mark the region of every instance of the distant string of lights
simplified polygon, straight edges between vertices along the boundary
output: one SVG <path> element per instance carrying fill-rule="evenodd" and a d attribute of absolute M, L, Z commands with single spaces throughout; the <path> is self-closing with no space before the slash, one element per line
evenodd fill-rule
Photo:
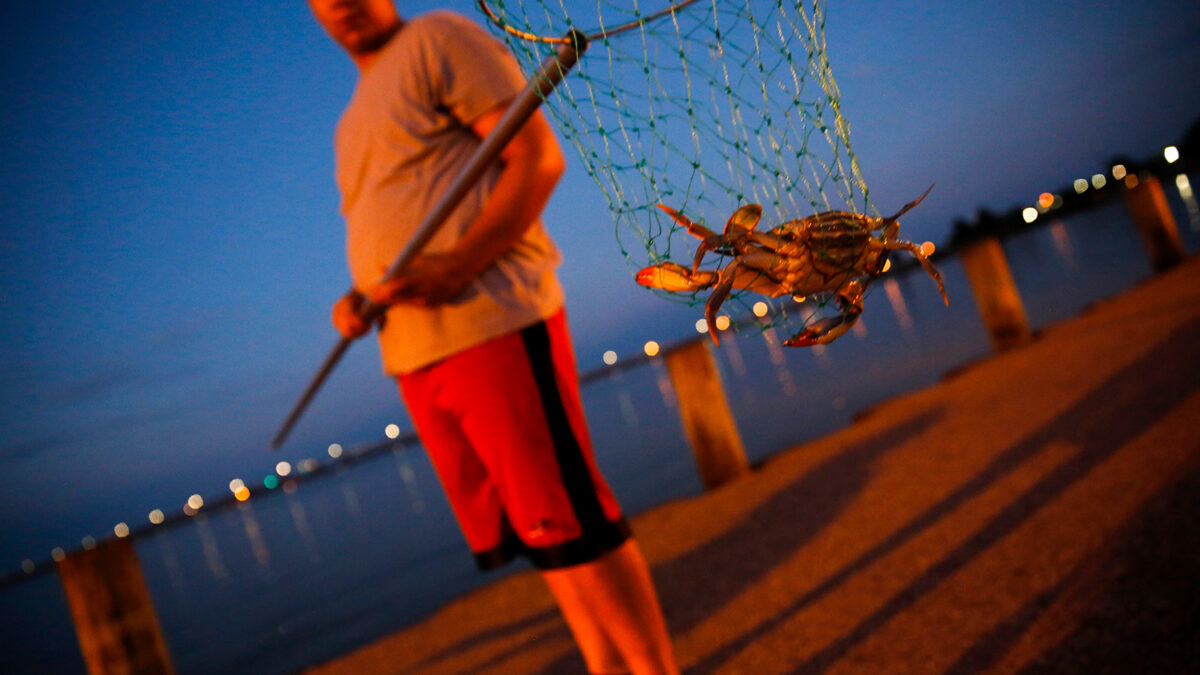
<path fill-rule="evenodd" d="M 1064 202 L 1060 195 L 1046 192 L 1040 194 L 1035 204 L 1022 209 L 1021 216 L 1025 223 L 1032 224 L 1042 215 L 1062 206 Z M 1081 177 L 1074 180 L 1071 185 L 1076 195 L 1082 195 L 1090 189 L 1101 190 L 1108 186 L 1108 177 L 1103 173 L 1095 173 L 1090 179 Z M 1123 184 L 1128 189 L 1135 189 L 1139 184 L 1140 180 L 1137 174 L 1129 171 L 1125 165 L 1119 163 L 1113 165 L 1110 170 L 1113 179 Z M 1176 184 L 1185 200 L 1191 198 L 1191 189 L 1186 174 L 1179 174 L 1176 178 Z M 1169 146 L 1163 149 L 1163 158 L 1170 165 L 1180 160 L 1180 152 L 1176 146 Z"/>
<path fill-rule="evenodd" d="M 232 504 L 238 504 L 249 501 L 256 492 L 269 492 L 278 489 L 290 494 L 296 491 L 298 478 L 320 473 L 331 467 L 332 463 L 321 464 L 316 458 L 305 458 L 293 464 L 285 459 L 277 462 L 273 471 L 262 478 L 261 488 L 252 489 L 243 478 L 233 478 L 228 482 L 229 497 L 211 500 L 207 510 L 213 510 Z M 106 537 L 121 539 L 142 534 L 144 530 L 153 529 L 200 514 L 207 504 L 202 494 L 194 493 L 187 498 L 177 515 L 171 516 L 161 508 L 155 508 L 148 512 L 144 526 L 136 527 L 124 521 L 118 522 L 112 529 L 112 534 L 97 539 L 95 535 L 85 535 L 77 548 L 86 551 L 94 550 Z M 415 433 L 401 439 L 400 425 L 392 423 L 385 426 L 383 435 L 390 440 L 386 443 L 370 442 L 362 445 L 358 451 L 350 455 L 340 443 L 331 443 L 326 451 L 330 459 L 348 461 L 362 459 L 383 448 L 395 450 L 416 442 Z M 71 553 L 67 548 L 59 546 L 51 549 L 49 560 L 40 563 L 31 558 L 22 559 L 18 571 L 0 575 L 0 587 L 22 576 L 29 576 L 51 568 L 51 564 L 61 562 Z"/>

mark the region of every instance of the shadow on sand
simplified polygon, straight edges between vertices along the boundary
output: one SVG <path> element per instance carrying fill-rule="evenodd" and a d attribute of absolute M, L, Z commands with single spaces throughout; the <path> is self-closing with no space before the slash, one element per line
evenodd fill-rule
<path fill-rule="evenodd" d="M 1200 387 L 1196 374 L 1200 372 L 1200 319 L 1185 323 L 1135 361 L 1106 379 L 1064 412 L 997 456 L 978 474 L 767 620 L 744 628 L 739 636 L 686 669 L 689 674 L 713 673 L 729 663 L 738 653 L 823 597 L 837 591 L 848 580 L 924 532 L 1052 444 L 1068 444 L 1081 450 L 1015 498 L 1000 512 L 861 622 L 792 671 L 798 673 L 822 673 L 887 623 L 1087 475 L 1089 471 L 1169 413 L 1182 400 Z M 873 464 L 896 449 L 911 431 L 931 427 L 941 415 L 941 410 L 930 410 L 897 422 L 850 446 L 771 496 L 732 525 L 725 533 L 684 554 L 653 566 L 653 574 L 672 634 L 684 634 L 761 579 L 831 525 L 864 487 Z M 976 672 L 995 662 L 1070 585 L 1075 574 L 1027 602 L 974 644 L 948 672 L 959 674 Z M 552 609 L 485 631 L 473 634 L 416 664 L 415 671 L 436 665 L 453 655 L 496 639 L 528 630 L 533 639 L 570 639 L 566 628 Z M 572 650 L 545 668 L 544 673 L 585 673 L 581 658 Z M 1089 634 L 1076 634 L 1059 648 L 1065 654 L 1097 643 Z M 521 650 L 519 645 L 474 668 L 498 666 Z M 1181 621 L 1196 633 L 1194 602 L 1189 617 Z M 1189 559 L 1196 568 L 1194 550 Z"/>

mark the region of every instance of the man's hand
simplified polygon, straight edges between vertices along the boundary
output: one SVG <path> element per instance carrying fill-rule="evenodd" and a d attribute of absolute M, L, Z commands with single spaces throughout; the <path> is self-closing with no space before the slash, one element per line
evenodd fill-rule
<path fill-rule="evenodd" d="M 352 290 L 341 297 L 332 307 L 331 318 L 333 325 L 344 338 L 353 339 L 360 337 L 370 329 L 370 325 L 359 315 L 358 310 L 364 298 L 362 294 Z"/>
<path fill-rule="evenodd" d="M 464 290 L 480 273 L 469 257 L 451 251 L 443 253 L 429 253 L 416 256 L 396 278 L 382 282 L 369 291 L 369 298 L 374 304 L 389 305 L 404 303 L 430 307 L 450 302 Z"/>

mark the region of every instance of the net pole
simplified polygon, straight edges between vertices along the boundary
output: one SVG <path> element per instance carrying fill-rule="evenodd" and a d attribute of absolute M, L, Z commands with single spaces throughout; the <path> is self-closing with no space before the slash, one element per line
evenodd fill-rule
<path fill-rule="evenodd" d="M 588 45 L 587 37 L 579 31 L 571 30 L 552 56 L 548 57 L 505 111 L 493 129 L 481 143 L 456 177 L 418 226 L 415 232 L 382 277 L 381 282 L 395 278 L 419 254 L 438 231 L 465 195 L 478 181 L 506 146 L 574 66 Z M 271 442 L 270 449 L 275 450 L 281 446 L 313 398 L 355 338 L 343 337 L 328 354 Z M 365 302 L 359 313 L 367 323 L 374 323 L 386 310 L 388 306 Z"/>

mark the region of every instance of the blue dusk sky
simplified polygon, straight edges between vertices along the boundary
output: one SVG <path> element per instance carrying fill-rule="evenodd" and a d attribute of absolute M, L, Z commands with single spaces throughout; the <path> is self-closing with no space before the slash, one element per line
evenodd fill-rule
<path fill-rule="evenodd" d="M 348 288 L 330 134 L 357 75 L 350 62 L 314 23 L 305 3 L 251 1 L 67 2 L 3 2 L 0 19 L 4 106 L 0 109 L 0 251 L 0 397 L 0 571 L 109 531 L 118 520 L 140 524 L 154 507 L 176 512 L 190 494 L 221 495 L 231 477 L 262 477 L 278 460 L 320 456 L 331 441 L 351 445 L 381 437 L 386 422 L 407 424 L 393 384 L 380 373 L 377 348 L 370 341 L 354 346 L 281 453 L 268 453 L 267 442 L 336 338 L 328 320 L 329 304 Z M 829 0 L 826 35 L 855 150 L 876 205 L 889 212 L 937 182 L 935 193 L 904 222 L 907 239 L 945 241 L 955 217 L 1032 202 L 1038 193 L 1104 170 L 1113 155 L 1144 157 L 1179 140 L 1200 113 L 1200 5 L 1192 0 L 1137 2 L 869 2 Z M 689 334 L 698 311 L 667 303 L 633 284 L 597 188 L 570 156 L 571 165 L 544 218 L 564 253 L 563 277 L 581 369 L 596 368 L 605 349 L 632 354 L 649 338 L 669 342 Z M 471 1 L 437 3 L 480 18 Z M 401 2 L 402 15 L 419 14 L 431 5 Z"/>

